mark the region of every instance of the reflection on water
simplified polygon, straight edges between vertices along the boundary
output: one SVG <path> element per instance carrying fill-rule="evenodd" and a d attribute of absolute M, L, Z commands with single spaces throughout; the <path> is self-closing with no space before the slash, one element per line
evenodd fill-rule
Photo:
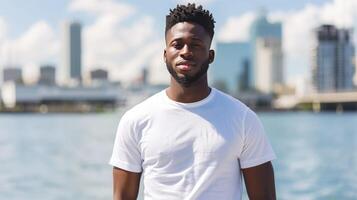
<path fill-rule="evenodd" d="M 111 199 L 112 193 L 112 179 L 111 168 L 107 163 L 111 153 L 115 131 L 121 113 L 111 113 L 107 114 L 32 114 L 0 115 L 0 199 Z M 261 113 L 260 115 L 278 157 L 274 164 L 278 197 L 286 200 L 303 199 L 357 199 L 357 114 L 343 114 L 283 113 Z"/>
<path fill-rule="evenodd" d="M 357 199 L 357 141 L 357 114 L 341 114 L 337 115 L 332 113 L 319 114 L 307 113 L 286 113 L 282 114 L 276 113 L 274 114 L 262 114 L 261 117 L 272 142 L 279 159 L 273 164 L 275 165 L 278 193 L 281 199 Z"/>
<path fill-rule="evenodd" d="M 107 163 L 111 150 L 117 121 L 120 116 L 119 114 L 81 115 L 82 114 L 62 115 L 53 115 L 28 114 L 24 115 L 0 115 L 0 125 L 1 129 L 0 140 L 0 171 L 2 175 L 0 177 L 0 199 L 111 199 L 111 168 Z"/>

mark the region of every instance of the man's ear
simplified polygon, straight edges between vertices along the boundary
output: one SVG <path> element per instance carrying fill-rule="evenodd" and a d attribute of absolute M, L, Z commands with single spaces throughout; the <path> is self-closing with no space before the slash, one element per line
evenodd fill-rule
<path fill-rule="evenodd" d="M 210 51 L 209 49 L 209 61 L 210 65 L 214 60 L 215 56 L 215 51 L 211 49 Z"/>
<path fill-rule="evenodd" d="M 163 56 L 164 61 L 166 64 L 166 49 L 164 49 Z"/>

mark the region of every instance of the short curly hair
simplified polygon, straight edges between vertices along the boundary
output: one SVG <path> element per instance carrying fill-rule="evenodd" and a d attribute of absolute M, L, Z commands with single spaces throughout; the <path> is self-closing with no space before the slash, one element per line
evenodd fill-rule
<path fill-rule="evenodd" d="M 204 10 L 201 5 L 197 6 L 197 8 L 195 4 L 188 3 L 187 5 L 177 5 L 177 7 L 173 9 L 170 9 L 170 13 L 166 16 L 166 20 L 165 35 L 169 29 L 176 24 L 180 22 L 193 22 L 198 24 L 202 26 L 207 32 L 211 38 L 212 40 L 214 33 L 214 25 L 215 21 L 212 15 L 208 10 Z"/>

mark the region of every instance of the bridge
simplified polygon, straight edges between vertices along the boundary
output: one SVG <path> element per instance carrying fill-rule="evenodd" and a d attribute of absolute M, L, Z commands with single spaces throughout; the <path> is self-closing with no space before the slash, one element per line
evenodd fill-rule
<path fill-rule="evenodd" d="M 349 91 L 347 92 L 339 92 L 317 93 L 313 93 L 300 96 L 282 96 L 275 100 L 273 104 L 275 108 L 280 109 L 293 109 L 312 110 L 317 112 L 322 111 L 338 111 L 336 112 L 347 110 L 357 110 L 357 91 Z"/>

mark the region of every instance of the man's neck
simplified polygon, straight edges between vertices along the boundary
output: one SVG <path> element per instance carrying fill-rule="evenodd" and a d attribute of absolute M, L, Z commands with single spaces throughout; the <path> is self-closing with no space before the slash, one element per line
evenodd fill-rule
<path fill-rule="evenodd" d="M 208 85 L 207 80 L 207 76 L 204 76 L 199 80 L 188 87 L 185 87 L 179 84 L 175 79 L 171 77 L 171 80 L 170 85 L 166 92 L 169 98 L 175 101 L 183 103 L 190 103 L 199 101 L 205 98 L 210 94 L 211 90 L 211 89 Z"/>

